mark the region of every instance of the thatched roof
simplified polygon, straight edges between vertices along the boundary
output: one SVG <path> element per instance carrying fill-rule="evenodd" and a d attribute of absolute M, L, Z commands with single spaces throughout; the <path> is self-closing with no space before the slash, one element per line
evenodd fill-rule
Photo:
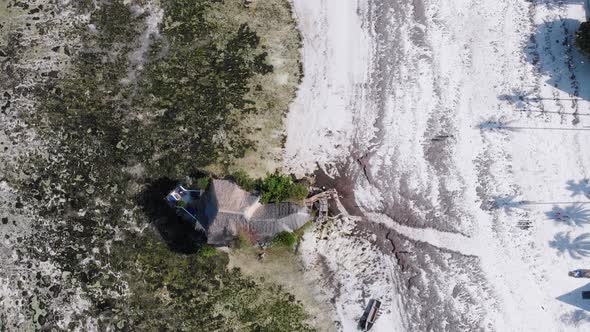
<path fill-rule="evenodd" d="M 282 231 L 294 231 L 311 219 L 305 207 L 293 203 L 259 204 L 259 197 L 243 190 L 234 183 L 226 180 L 213 180 L 206 196 L 206 206 L 204 206 L 204 213 L 207 220 L 204 225 L 207 230 L 209 244 L 226 245 L 237 236 L 243 230 L 251 233 L 260 239 L 267 239 Z"/>
<path fill-rule="evenodd" d="M 207 229 L 208 244 L 224 245 L 228 244 L 239 235 L 240 231 L 249 229 L 249 222 L 243 214 L 239 214 L 223 212 L 219 212 L 209 225 Z"/>
<path fill-rule="evenodd" d="M 305 207 L 289 202 L 285 202 L 283 203 L 267 204 L 259 207 L 253 214 L 250 220 L 250 227 L 257 235 L 263 238 L 273 236 L 280 232 L 285 231 L 291 232 L 301 227 L 311 219 L 311 217 Z"/>
<path fill-rule="evenodd" d="M 209 189 L 210 193 L 212 193 L 213 197 L 216 201 L 217 209 L 220 211 L 234 213 L 246 213 L 248 208 L 252 207 L 260 198 L 242 189 L 234 183 L 227 180 L 213 180 Z"/>

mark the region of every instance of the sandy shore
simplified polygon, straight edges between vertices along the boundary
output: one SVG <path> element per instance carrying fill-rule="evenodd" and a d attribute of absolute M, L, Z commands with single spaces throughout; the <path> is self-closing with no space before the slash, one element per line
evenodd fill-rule
<path fill-rule="evenodd" d="M 304 77 L 298 91 L 296 98 L 291 105 L 287 118 L 287 139 L 285 151 L 285 165 L 288 170 L 300 175 L 313 172 L 318 164 L 324 168 L 346 159 L 350 150 L 354 128 L 355 114 L 352 110 L 363 106 L 363 85 L 367 83 L 369 60 L 371 50 L 369 32 L 362 27 L 363 13 L 367 6 L 367 2 L 325 0 L 319 1 L 307 1 L 293 0 L 294 11 L 303 38 L 302 61 L 304 65 Z"/>
<path fill-rule="evenodd" d="M 585 16 L 583 2 L 530 2 L 523 0 L 400 1 L 386 0 L 341 4 L 334 1 L 293 1 L 304 39 L 303 60 L 306 75 L 288 118 L 288 138 L 286 148 L 286 168 L 297 173 L 311 172 L 317 164 L 336 179 L 347 195 L 345 203 L 366 219 L 343 219 L 320 227 L 304 241 L 304 260 L 332 298 L 341 330 L 354 330 L 367 298 L 378 297 L 385 303 L 375 331 L 542 331 L 580 331 L 589 328 L 589 308 L 579 297 L 587 282 L 567 277 L 567 271 L 585 266 L 584 241 L 587 236 L 590 156 L 584 144 L 589 139 L 590 61 L 583 59 L 573 45 L 573 34 Z"/>

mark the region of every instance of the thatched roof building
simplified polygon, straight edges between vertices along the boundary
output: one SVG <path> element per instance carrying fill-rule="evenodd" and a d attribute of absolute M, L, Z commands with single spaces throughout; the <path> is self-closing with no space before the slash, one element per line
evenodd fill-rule
<path fill-rule="evenodd" d="M 207 232 L 208 242 L 213 245 L 227 245 L 237 237 L 241 231 L 247 232 L 260 240 L 267 240 L 282 231 L 294 231 L 302 226 L 311 219 L 306 207 L 290 202 L 267 204 L 259 203 L 259 197 L 243 190 L 235 183 L 225 180 L 212 180 L 208 190 L 203 197 L 199 221 Z"/>

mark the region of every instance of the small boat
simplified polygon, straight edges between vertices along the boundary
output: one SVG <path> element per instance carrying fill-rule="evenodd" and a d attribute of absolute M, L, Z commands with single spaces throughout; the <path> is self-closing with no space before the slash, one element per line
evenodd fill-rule
<path fill-rule="evenodd" d="M 373 325 L 377 319 L 381 303 L 379 300 L 370 299 L 361 318 L 359 322 L 359 328 L 363 331 L 368 331 Z"/>
<path fill-rule="evenodd" d="M 568 275 L 575 278 L 590 278 L 590 269 L 577 269 L 579 270 L 575 270 L 568 272 Z"/>

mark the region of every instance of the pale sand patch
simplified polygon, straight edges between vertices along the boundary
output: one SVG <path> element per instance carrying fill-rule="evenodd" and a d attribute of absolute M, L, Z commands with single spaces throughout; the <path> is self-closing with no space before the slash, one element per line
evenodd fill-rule
<path fill-rule="evenodd" d="M 348 153 L 352 139 L 355 123 L 364 119 L 355 119 L 354 115 L 363 105 L 363 87 L 366 82 L 371 50 L 369 32 L 362 24 L 367 5 L 365 1 L 346 1 L 330 0 L 318 1 L 294 0 L 293 5 L 303 39 L 302 60 L 305 74 L 301 85 L 287 117 L 287 138 L 284 156 L 286 169 L 300 175 L 312 172 L 318 163 L 320 167 L 337 162 Z"/>

